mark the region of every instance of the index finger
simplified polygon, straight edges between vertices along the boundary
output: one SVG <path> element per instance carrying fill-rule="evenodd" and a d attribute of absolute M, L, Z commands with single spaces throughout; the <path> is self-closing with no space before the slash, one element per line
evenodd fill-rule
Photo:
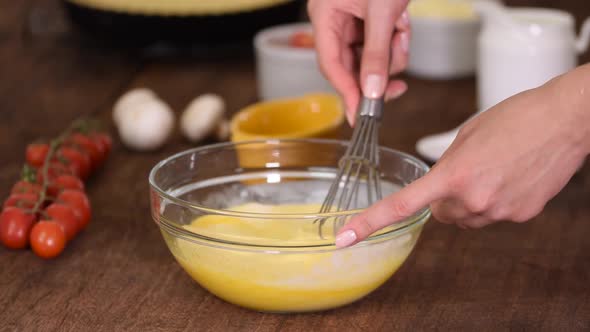
<path fill-rule="evenodd" d="M 444 184 L 444 180 L 441 172 L 437 169 L 432 169 L 430 172 L 398 191 L 376 203 L 361 213 L 351 219 L 338 233 L 336 240 L 336 247 L 346 247 L 358 243 L 377 231 L 385 227 L 411 216 L 431 203 L 445 197 L 449 192 L 448 187 Z"/>

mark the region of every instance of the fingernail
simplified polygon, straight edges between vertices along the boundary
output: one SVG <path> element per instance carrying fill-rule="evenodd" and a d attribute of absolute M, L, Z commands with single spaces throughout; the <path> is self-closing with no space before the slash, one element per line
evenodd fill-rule
<path fill-rule="evenodd" d="M 404 94 L 407 90 L 407 86 L 404 87 L 404 88 L 397 90 L 394 91 L 390 94 L 386 95 L 385 100 L 385 101 L 389 101 L 397 98 Z"/>
<path fill-rule="evenodd" d="M 376 98 L 380 97 L 383 93 L 383 80 L 380 75 L 373 74 L 369 74 L 365 80 L 363 92 L 366 98 Z"/>
<path fill-rule="evenodd" d="M 347 101 L 346 105 L 346 109 L 345 114 L 347 121 L 351 127 L 353 126 L 355 118 L 356 111 L 355 110 L 354 102 L 350 101 Z"/>
<path fill-rule="evenodd" d="M 357 238 L 356 233 L 352 230 L 348 230 L 336 236 L 336 240 L 335 243 L 338 248 L 346 247 L 353 243 Z"/>
<path fill-rule="evenodd" d="M 402 32 L 400 36 L 400 47 L 401 47 L 403 52 L 406 53 L 410 52 L 409 51 L 409 37 L 407 32 Z"/>
<path fill-rule="evenodd" d="M 408 10 L 404 10 L 401 16 L 401 24 L 405 26 L 409 26 L 410 24 L 409 15 L 407 11 Z"/>
<path fill-rule="evenodd" d="M 354 123 L 354 116 L 351 112 L 347 112 L 346 114 L 347 120 L 350 126 L 353 127 Z"/>

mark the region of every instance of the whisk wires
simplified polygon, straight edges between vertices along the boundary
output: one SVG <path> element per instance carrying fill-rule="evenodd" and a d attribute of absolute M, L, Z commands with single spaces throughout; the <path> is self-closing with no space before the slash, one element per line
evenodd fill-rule
<path fill-rule="evenodd" d="M 370 99 L 364 98 L 360 104 L 357 119 L 357 123 L 353 130 L 353 134 L 344 155 L 339 161 L 337 174 L 329 189 L 319 213 L 350 210 L 359 206 L 359 194 L 362 186 L 366 192 L 368 205 L 382 198 L 379 169 L 378 137 L 380 121 L 383 105 L 383 99 Z M 332 232 L 336 233 L 345 222 L 345 217 L 333 217 L 334 227 Z M 323 227 L 328 218 L 323 218 L 315 221 L 319 223 L 319 235 L 323 239 Z"/>

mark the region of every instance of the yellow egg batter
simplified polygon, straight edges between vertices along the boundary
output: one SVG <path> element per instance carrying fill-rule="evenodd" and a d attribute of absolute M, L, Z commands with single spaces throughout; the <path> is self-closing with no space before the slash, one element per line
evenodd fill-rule
<path fill-rule="evenodd" d="M 193 242 L 173 237 L 164 231 L 164 236 L 172 252 L 180 264 L 199 284 L 226 301 L 249 308 L 262 311 L 284 312 L 321 310 L 348 304 L 366 295 L 381 285 L 398 269 L 410 252 L 418 235 L 420 227 L 415 228 L 414 234 L 406 233 L 396 238 L 372 244 L 337 250 L 333 248 L 276 248 L 281 245 L 306 245 L 322 242 L 317 233 L 317 224 L 313 224 L 312 220 L 292 219 L 277 220 L 257 218 L 238 218 L 230 216 L 208 215 L 194 220 L 186 229 L 198 234 L 232 242 L 247 243 L 251 246 L 225 245 L 215 242 Z M 291 214 L 312 213 L 319 210 L 319 205 L 265 205 L 250 203 L 229 209 L 236 211 L 273 214 Z M 253 248 L 252 244 L 262 246 Z"/>
<path fill-rule="evenodd" d="M 472 0 L 414 0 L 409 3 L 408 8 L 410 15 L 414 17 L 433 18 L 453 19 L 462 20 L 469 20 L 477 18 L 474 10 Z"/>

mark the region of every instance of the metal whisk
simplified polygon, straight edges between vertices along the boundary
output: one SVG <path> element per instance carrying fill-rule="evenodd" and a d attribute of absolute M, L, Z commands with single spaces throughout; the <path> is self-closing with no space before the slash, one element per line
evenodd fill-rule
<path fill-rule="evenodd" d="M 332 184 L 322 205 L 320 213 L 324 213 L 336 210 L 340 211 L 349 210 L 353 202 L 357 205 L 360 188 L 363 182 L 366 189 L 367 201 L 369 205 L 381 199 L 382 197 L 379 169 L 378 136 L 380 121 L 382 115 L 384 101 L 382 97 L 374 99 L 364 97 L 359 104 L 356 123 L 350 143 L 344 155 L 339 162 L 339 169 L 335 179 Z M 344 218 L 334 218 L 334 235 L 345 222 Z M 323 238 L 322 228 L 327 219 L 319 219 L 319 236 Z"/>

